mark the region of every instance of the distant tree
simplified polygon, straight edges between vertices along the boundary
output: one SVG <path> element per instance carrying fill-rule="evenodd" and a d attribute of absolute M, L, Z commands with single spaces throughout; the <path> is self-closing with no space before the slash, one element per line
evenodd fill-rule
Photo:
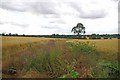
<path fill-rule="evenodd" d="M 9 33 L 9 37 L 10 36 L 13 34 Z"/>
<path fill-rule="evenodd" d="M 5 32 L 4 33 L 3 31 L 2 36 L 5 36 Z"/>
<path fill-rule="evenodd" d="M 25 36 L 25 34 L 22 35 Z"/>
<path fill-rule="evenodd" d="M 55 36 L 55 34 L 52 34 L 52 36 Z"/>
<path fill-rule="evenodd" d="M 59 36 L 59 34 L 55 34 L 58 36 Z"/>
<path fill-rule="evenodd" d="M 95 32 L 93 35 L 92 33 L 92 36 L 96 36 Z"/>
<path fill-rule="evenodd" d="M 79 37 L 81 33 L 85 34 L 86 32 L 85 33 L 85 28 L 82 23 L 78 23 L 75 27 L 72 28 L 71 32 L 73 32 L 73 33 L 78 35 Z"/>
<path fill-rule="evenodd" d="M 101 39 L 101 37 L 98 33 L 97 35 L 97 39 Z"/>
<path fill-rule="evenodd" d="M 108 33 L 107 35 L 106 33 L 103 37 L 103 39 L 108 39 L 109 37 Z"/>
<path fill-rule="evenodd" d="M 18 36 L 17 32 L 15 35 Z"/>
<path fill-rule="evenodd" d="M 91 39 L 96 39 L 96 34 L 95 33 L 91 35 L 90 38 Z"/>

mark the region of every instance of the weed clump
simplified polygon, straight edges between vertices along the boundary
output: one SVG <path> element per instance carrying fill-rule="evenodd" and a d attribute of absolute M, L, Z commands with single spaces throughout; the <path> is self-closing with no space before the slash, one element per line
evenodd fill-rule
<path fill-rule="evenodd" d="M 63 58 L 61 54 L 62 53 L 56 50 L 52 50 L 49 52 L 45 52 L 37 57 L 33 59 L 32 60 L 30 66 L 32 68 L 40 72 L 47 72 L 48 73 L 50 77 L 57 77 L 61 75 L 61 73 L 64 73 L 65 72 L 64 69 L 66 66 Z"/>
<path fill-rule="evenodd" d="M 99 69 L 103 71 L 103 72 L 104 73 L 99 76 L 110 78 L 120 78 L 119 74 L 120 76 L 120 64 L 119 64 L 116 62 L 110 61 L 112 62 L 105 60 L 103 60 L 98 63 L 99 67 Z"/>
<path fill-rule="evenodd" d="M 65 45 L 71 49 L 73 54 L 75 55 L 75 54 L 79 55 L 77 54 L 92 54 L 97 53 L 95 44 L 94 43 L 86 42 L 77 42 L 77 41 L 73 43 L 71 42 L 67 42 Z"/>
<path fill-rule="evenodd" d="M 76 70 L 75 72 L 75 69 L 76 61 L 74 60 L 75 61 L 70 64 L 68 63 L 66 68 L 67 72 L 67 73 L 61 76 L 60 78 L 78 78 L 79 74 Z"/>

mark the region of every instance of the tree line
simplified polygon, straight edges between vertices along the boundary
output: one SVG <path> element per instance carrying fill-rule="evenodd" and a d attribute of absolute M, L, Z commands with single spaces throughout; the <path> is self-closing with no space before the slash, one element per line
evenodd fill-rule
<path fill-rule="evenodd" d="M 61 35 L 57 34 L 47 35 L 28 35 L 22 34 L 24 35 L 14 34 L 0 34 L 2 36 L 12 36 L 25 37 L 40 37 L 53 38 L 67 38 L 80 39 L 106 39 L 119 38 L 120 40 L 120 34 L 98 34 L 84 35 L 77 36 L 75 35 Z"/>
<path fill-rule="evenodd" d="M 17 34 L 7 33 L 9 34 L 1 33 L 0 36 L 15 36 L 28 37 L 41 37 L 54 38 L 67 38 L 80 39 L 109 39 L 116 38 L 120 39 L 120 34 L 94 34 L 96 33 L 89 35 L 85 35 L 86 31 L 84 30 L 86 29 L 84 25 L 81 23 L 77 23 L 77 25 L 72 28 L 71 31 L 72 33 L 73 31 L 74 35 L 61 35 L 57 34 L 47 35 L 26 35 L 24 34 L 20 35 L 16 33 Z"/>

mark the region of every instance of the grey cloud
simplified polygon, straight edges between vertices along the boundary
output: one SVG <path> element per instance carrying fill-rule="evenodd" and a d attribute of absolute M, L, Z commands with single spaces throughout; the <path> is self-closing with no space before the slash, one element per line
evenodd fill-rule
<path fill-rule="evenodd" d="M 83 11 L 80 12 L 80 18 L 84 18 L 93 19 L 102 18 L 106 17 L 107 13 L 103 10 L 93 10 L 87 13 Z"/>
<path fill-rule="evenodd" d="M 56 10 L 53 8 L 55 8 L 55 4 L 51 2 L 34 2 L 36 3 L 32 3 L 28 5 L 30 6 L 32 11 L 43 14 L 56 14 Z"/>
<path fill-rule="evenodd" d="M 0 24 L 8 24 L 8 22 L 0 21 Z"/>
<path fill-rule="evenodd" d="M 62 20 L 57 20 L 57 23 L 64 24 L 66 24 L 66 22 Z"/>
<path fill-rule="evenodd" d="M 20 23 L 10 22 L 6 22 L 0 21 L 0 24 L 9 24 L 17 26 L 22 27 L 24 28 L 30 26 L 27 24 Z"/>
<path fill-rule="evenodd" d="M 96 10 L 90 10 L 88 11 L 82 8 L 84 7 L 77 3 L 72 3 L 74 2 L 68 4 L 75 9 L 75 10 L 79 12 L 79 16 L 80 18 L 91 19 L 103 18 L 106 17 L 107 13 L 106 10 L 102 9 L 97 9 L 96 7 Z"/>
<path fill-rule="evenodd" d="M 1 6 L 0 7 L 4 9 L 15 11 L 25 12 L 26 11 L 33 12 L 39 14 L 57 14 L 56 10 L 55 9 L 55 3 L 51 1 L 38 1 L 40 0 L 33 1 L 29 1 L 25 2 L 21 1 L 22 2 L 17 2 L 14 0 L 10 1 L 1 1 Z"/>
<path fill-rule="evenodd" d="M 13 25 L 19 26 L 24 28 L 30 26 L 27 24 L 23 24 L 11 22 L 10 24 Z"/>
<path fill-rule="evenodd" d="M 52 29 L 54 27 L 45 26 L 41 26 L 41 28 Z"/>
<path fill-rule="evenodd" d="M 53 21 L 50 21 L 51 25 L 53 23 L 54 24 L 55 23 L 62 24 L 66 24 L 66 22 L 62 20 L 57 20 Z"/>
<path fill-rule="evenodd" d="M 50 25 L 52 26 L 41 26 L 41 28 L 52 29 L 61 29 L 61 28 L 57 26 L 59 25 L 53 25 L 55 26 Z"/>
<path fill-rule="evenodd" d="M 61 18 L 61 15 L 57 14 L 52 14 L 48 15 L 41 15 L 45 18 Z"/>
<path fill-rule="evenodd" d="M 5 24 L 2 22 L 0 22 L 0 24 Z"/>
<path fill-rule="evenodd" d="M 25 11 L 27 6 L 26 6 L 23 4 L 17 4 L 16 2 L 16 4 L 11 1 L 12 2 L 8 1 L 3 2 L 5 1 L 1 2 L 0 7 L 4 9 L 15 11 L 25 12 L 23 11 Z"/>
<path fill-rule="evenodd" d="M 113 0 L 111 1 L 119 2 L 120 0 Z"/>

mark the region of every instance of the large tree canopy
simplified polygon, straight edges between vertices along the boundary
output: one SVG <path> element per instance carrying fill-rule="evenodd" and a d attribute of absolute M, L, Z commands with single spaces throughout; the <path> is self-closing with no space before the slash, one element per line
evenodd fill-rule
<path fill-rule="evenodd" d="M 82 33 L 85 34 L 85 28 L 83 24 L 82 23 L 78 23 L 75 27 L 72 28 L 71 32 L 75 32 L 73 33 L 79 35 Z"/>

